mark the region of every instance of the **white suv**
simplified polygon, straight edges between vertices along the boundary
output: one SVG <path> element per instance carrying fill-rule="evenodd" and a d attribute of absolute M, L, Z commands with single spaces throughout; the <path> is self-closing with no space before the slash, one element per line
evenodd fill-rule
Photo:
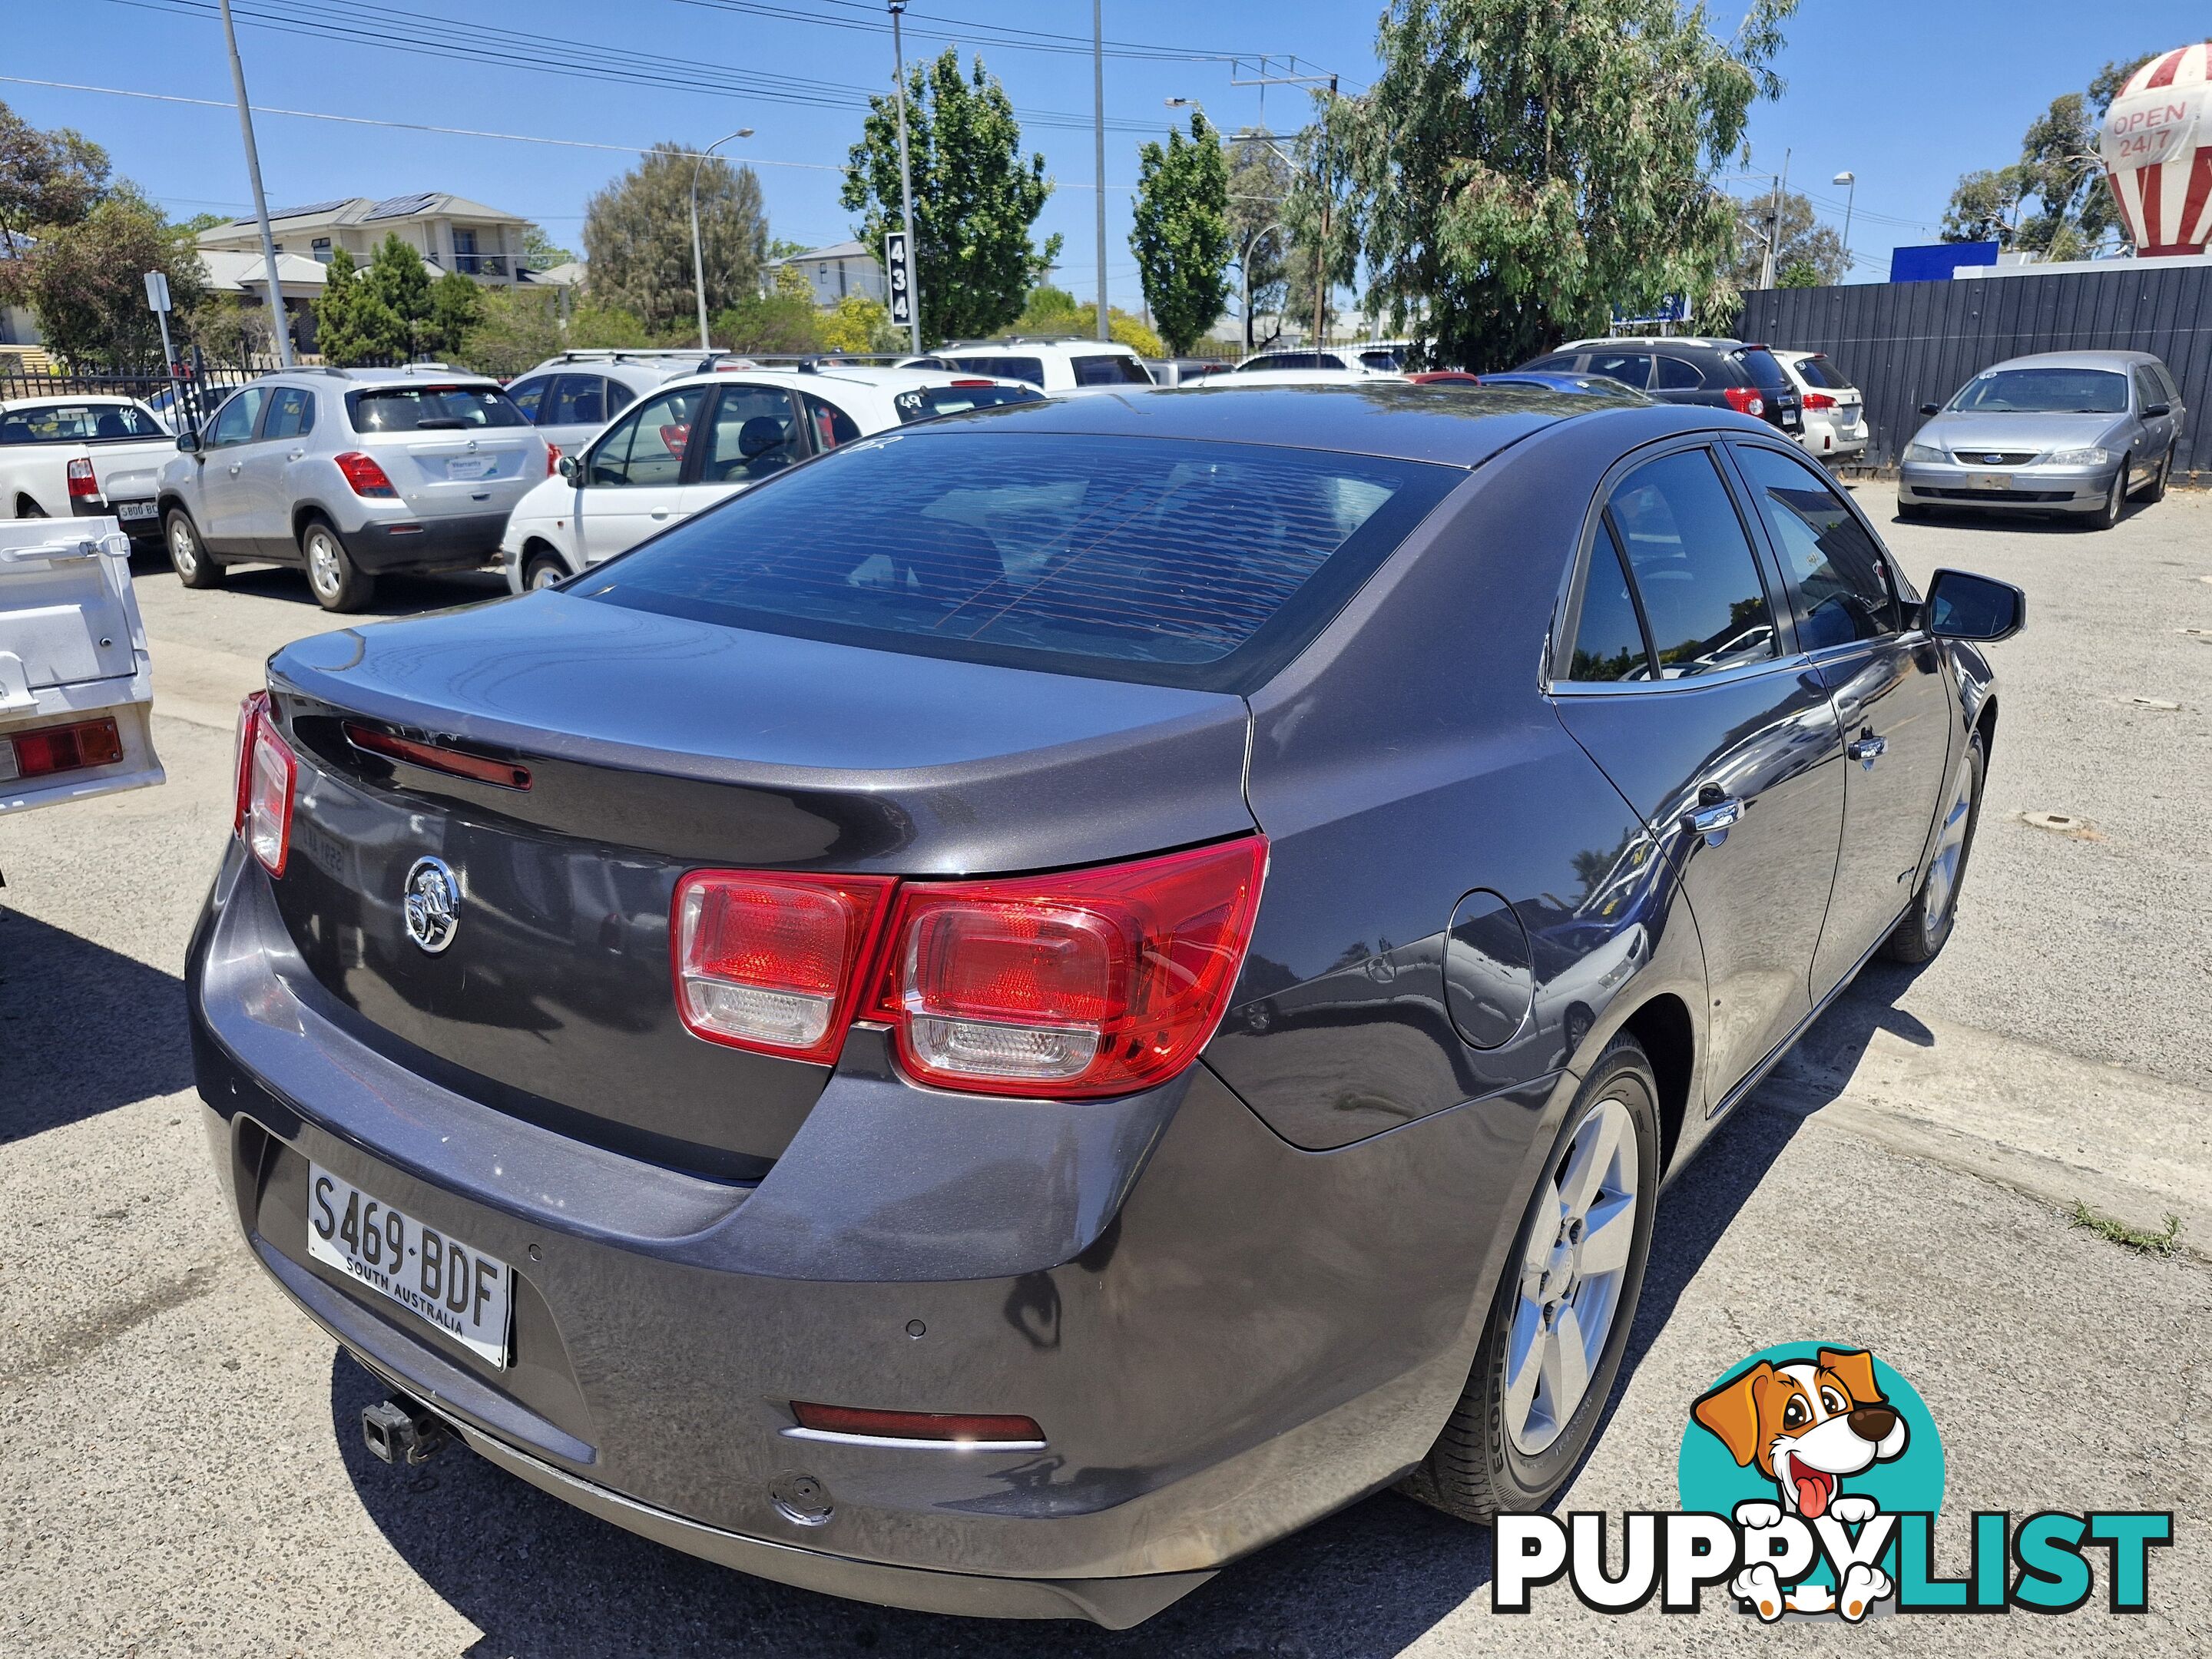
<path fill-rule="evenodd" d="M 1830 465 L 1856 460 L 1863 457 L 1868 445 L 1868 429 L 1864 422 L 1863 394 L 1823 352 L 1777 349 L 1773 354 L 1802 394 L 1802 425 L 1797 441 L 1814 458 Z"/>
<path fill-rule="evenodd" d="M 649 348 L 646 349 L 579 349 L 562 353 L 515 378 L 506 386 L 509 397 L 545 440 L 565 453 L 580 450 L 608 423 L 647 393 L 678 378 L 707 373 L 732 360 L 730 353 Z M 741 366 L 750 367 L 748 360 L 736 359 Z"/>
<path fill-rule="evenodd" d="M 501 541 L 501 556 L 509 587 L 518 592 L 553 585 L 816 453 L 902 424 L 994 404 L 1038 400 L 1042 393 L 1020 381 L 938 370 L 803 366 L 797 368 L 724 369 L 669 381 L 645 398 L 585 447 L 562 454 L 557 470 L 515 505 Z"/>
<path fill-rule="evenodd" d="M 958 371 L 1020 380 L 1054 395 L 1156 384 L 1140 354 L 1126 344 L 1078 337 L 1015 337 L 1010 339 L 947 342 L 926 356 L 905 359 L 901 367 Z"/>

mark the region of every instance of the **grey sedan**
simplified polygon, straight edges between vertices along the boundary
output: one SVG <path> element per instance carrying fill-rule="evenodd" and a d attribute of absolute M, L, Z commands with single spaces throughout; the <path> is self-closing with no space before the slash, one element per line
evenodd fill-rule
<path fill-rule="evenodd" d="M 1981 371 L 1943 405 L 1923 404 L 1922 413 L 1933 416 L 1905 448 L 1900 473 L 1899 512 L 1911 518 L 1942 505 L 2082 515 L 2090 528 L 2108 528 L 2119 520 L 2126 496 L 2141 492 L 2154 501 L 2164 495 L 2185 423 L 2185 408 L 2172 375 L 2158 357 L 2133 351 L 2063 351 L 2011 359 Z"/>

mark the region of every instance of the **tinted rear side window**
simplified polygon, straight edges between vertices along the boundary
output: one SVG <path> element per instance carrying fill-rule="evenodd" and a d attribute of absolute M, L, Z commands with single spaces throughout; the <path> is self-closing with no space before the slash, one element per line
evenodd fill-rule
<path fill-rule="evenodd" d="M 1779 362 L 1770 351 L 1762 348 L 1744 349 L 1733 354 L 1734 359 L 1742 366 L 1753 385 L 1769 390 L 1790 390 L 1790 383 Z"/>
<path fill-rule="evenodd" d="M 1008 404 L 1042 401 L 1042 393 L 1024 385 L 983 385 L 969 386 L 955 386 L 911 389 L 896 393 L 893 404 L 902 422 L 910 422 L 980 408 L 989 408 Z"/>
<path fill-rule="evenodd" d="M 568 591 L 586 598 L 707 622 L 898 651 L 1202 689 L 1241 690 L 1259 683 L 1300 647 L 1465 473 L 1425 464 L 1221 443 L 955 428 L 890 434 L 848 447 L 682 525 Z"/>
<path fill-rule="evenodd" d="M 363 433 L 416 430 L 470 429 L 525 426 L 529 422 L 503 391 L 493 386 L 433 386 L 380 388 L 348 393 L 347 401 L 353 429 Z"/>
<path fill-rule="evenodd" d="M 1139 359 L 1115 354 L 1071 357 L 1070 363 L 1077 386 L 1090 386 L 1130 384 L 1152 385 L 1151 375 Z"/>
<path fill-rule="evenodd" d="M 1763 660 L 1778 654 L 1772 616 L 1748 539 L 1710 454 L 1692 449 L 1664 457 L 1639 468 L 1615 488 L 1606 514 L 1619 535 L 1642 603 L 1662 678 L 1686 678 Z"/>
<path fill-rule="evenodd" d="M 1608 526 L 1601 522 L 1591 549 L 1567 679 L 1578 682 L 1647 681 L 1652 678 L 1646 644 L 1620 553 Z"/>
<path fill-rule="evenodd" d="M 1042 388 L 1045 382 L 1045 371 L 1042 360 L 1036 357 L 1002 356 L 963 357 L 945 357 L 940 360 L 944 367 L 976 374 L 996 376 L 1022 380 Z"/>

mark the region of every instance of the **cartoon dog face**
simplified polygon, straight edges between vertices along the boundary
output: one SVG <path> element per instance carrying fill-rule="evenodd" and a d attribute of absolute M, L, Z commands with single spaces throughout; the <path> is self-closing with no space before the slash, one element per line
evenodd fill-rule
<path fill-rule="evenodd" d="M 1692 1406 L 1692 1418 L 1723 1442 L 1739 1466 L 1753 1465 L 1776 1483 L 1786 1509 L 1811 1521 L 1826 1513 L 1837 1495 L 1840 1479 L 1901 1455 L 1908 1432 L 1899 1413 L 1883 1400 L 1875 1380 L 1871 1356 L 1867 1352 L 1820 1349 L 1816 1364 L 1772 1364 L 1764 1360 L 1700 1398 Z"/>

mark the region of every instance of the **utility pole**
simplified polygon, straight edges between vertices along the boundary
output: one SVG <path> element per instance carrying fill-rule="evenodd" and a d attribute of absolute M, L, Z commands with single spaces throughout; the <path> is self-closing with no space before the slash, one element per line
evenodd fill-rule
<path fill-rule="evenodd" d="M 902 226 L 904 232 L 908 273 L 911 350 L 917 356 L 924 351 L 918 277 L 920 258 L 914 232 L 907 118 L 907 83 L 903 68 L 902 20 L 907 0 L 889 0 L 894 37 L 902 203 Z"/>
<path fill-rule="evenodd" d="M 1337 76 L 1329 76 L 1329 106 L 1324 106 L 1319 149 L 1322 203 L 1321 233 L 1316 249 L 1316 300 L 1314 350 L 1324 349 L 1328 292 L 1327 264 L 1333 202 L 1333 187 L 1330 173 L 1328 119 L 1337 94 Z"/>
<path fill-rule="evenodd" d="M 1102 342 L 1110 340 L 1107 288 L 1107 238 L 1106 151 L 1103 97 L 1103 0 L 1093 0 L 1094 41 L 1094 125 L 1097 175 L 1097 337 Z"/>
<path fill-rule="evenodd" d="M 1782 202 L 1786 187 L 1786 179 L 1791 150 L 1785 149 L 1785 160 L 1781 172 L 1776 175 L 1768 222 L 1765 252 L 1763 258 L 1761 288 L 1770 289 L 1774 287 L 1777 272 Z"/>
<path fill-rule="evenodd" d="M 695 296 L 696 300 L 700 349 L 702 355 L 711 353 L 708 313 L 704 285 L 703 258 L 697 199 L 698 189 L 704 162 L 721 144 L 752 136 L 755 129 L 745 127 L 719 139 L 697 155 L 690 195 L 690 227 L 695 271 Z"/>
<path fill-rule="evenodd" d="M 283 302 L 277 259 L 262 180 L 245 78 L 228 0 L 219 0 L 253 199 L 265 264 L 270 312 L 280 366 L 287 370 L 293 367 L 289 321 Z"/>

